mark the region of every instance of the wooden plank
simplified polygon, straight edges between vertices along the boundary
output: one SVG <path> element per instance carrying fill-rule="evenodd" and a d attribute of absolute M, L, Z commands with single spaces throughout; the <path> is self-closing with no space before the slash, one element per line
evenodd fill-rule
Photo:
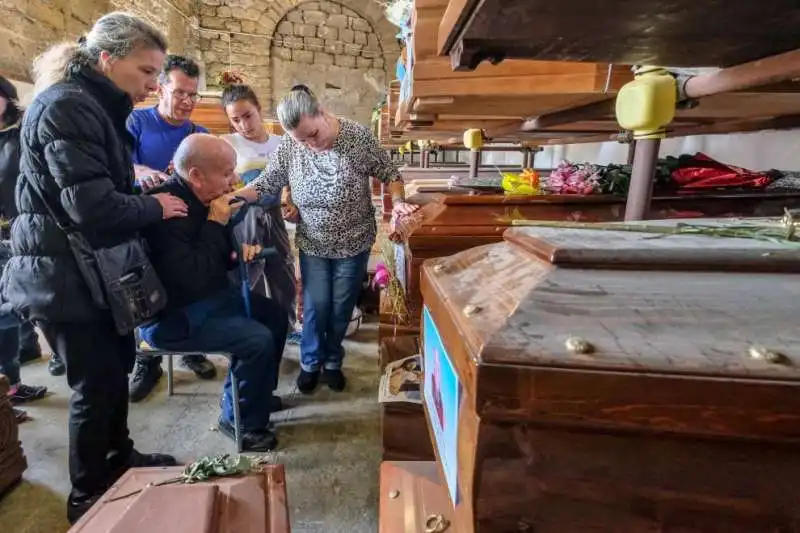
<path fill-rule="evenodd" d="M 681 0 L 665 3 L 658 0 L 623 0 L 610 5 L 593 3 L 589 0 L 568 0 L 557 2 L 542 0 L 478 0 L 454 4 L 454 11 L 463 3 L 463 16 L 450 15 L 448 26 L 440 25 L 438 42 L 450 45 L 439 48 L 440 53 L 450 53 L 456 66 L 472 69 L 483 60 L 492 57 L 563 61 L 581 61 L 623 64 L 649 64 L 687 67 L 730 66 L 800 48 L 800 36 L 796 31 L 796 22 L 800 16 L 800 6 L 793 0 L 775 0 L 766 5 L 748 0 L 732 0 L 724 4 Z"/>
<path fill-rule="evenodd" d="M 448 58 L 440 57 L 431 57 L 417 61 L 413 66 L 414 81 L 433 79 L 452 79 L 469 80 L 486 77 L 501 77 L 555 75 L 590 75 L 595 76 L 599 73 L 604 77 L 603 86 L 607 73 L 606 66 L 588 63 L 543 62 L 537 61 L 509 60 L 497 65 L 483 64 L 472 71 L 460 72 L 451 70 Z M 622 68 L 622 72 L 629 72 L 628 68 Z M 632 79 L 632 75 L 628 75 L 628 80 Z"/>
<path fill-rule="evenodd" d="M 409 403 L 387 403 L 381 405 L 381 428 L 382 460 L 429 461 L 434 459 L 433 447 L 429 439 L 422 405 Z M 382 373 L 389 363 L 420 353 L 419 338 L 415 336 L 398 336 L 381 340 L 379 365 Z"/>
<path fill-rule="evenodd" d="M 426 531 L 426 521 L 430 515 L 441 515 L 451 523 L 453 510 L 449 499 L 446 486 L 441 478 L 437 464 L 433 461 L 417 462 L 382 462 L 380 469 L 379 533 L 405 533 Z"/>
<path fill-rule="evenodd" d="M 657 239 L 658 233 L 643 233 L 586 229 L 540 228 L 516 228 L 506 237 L 539 258 L 556 266 L 578 268 L 599 268 L 648 270 L 656 268 L 660 271 L 672 270 L 685 271 L 749 271 L 800 272 L 800 248 L 792 247 L 782 243 L 741 238 L 714 238 L 703 235 L 667 235 Z M 703 220 L 703 224 L 708 226 L 733 227 L 742 223 L 736 220 L 715 223 Z M 674 222 L 657 221 L 647 224 L 653 227 L 674 227 Z M 783 228 L 782 223 L 769 223 L 780 233 Z"/>

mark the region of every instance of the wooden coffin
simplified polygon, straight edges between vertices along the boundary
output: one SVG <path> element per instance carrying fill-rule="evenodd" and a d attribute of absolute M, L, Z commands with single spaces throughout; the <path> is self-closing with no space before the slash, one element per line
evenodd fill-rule
<path fill-rule="evenodd" d="M 284 469 L 282 465 L 267 465 L 262 472 L 240 477 L 221 478 L 208 482 L 193 484 L 169 484 L 158 486 L 147 486 L 175 478 L 183 472 L 183 468 L 139 468 L 130 470 L 122 476 L 72 529 L 70 533 L 284 533 L 290 533 Z"/>
<path fill-rule="evenodd" d="M 396 247 L 398 254 L 397 265 L 406 265 L 397 275 L 405 286 L 408 317 L 397 317 L 384 313 L 380 321 L 383 326 L 379 329 L 382 335 L 417 334 L 421 312 L 422 299 L 419 287 L 420 267 L 426 259 L 450 255 L 472 247 L 500 241 L 503 233 L 515 219 L 548 220 L 566 220 L 588 222 L 618 221 L 624 218 L 625 198 L 613 196 L 562 196 L 510 197 L 499 195 L 455 195 L 430 194 L 413 197 L 410 201 L 424 205 L 417 213 L 397 223 L 395 236 L 402 244 Z M 781 216 L 786 208 L 800 207 L 800 193 L 769 193 L 757 192 L 664 197 L 653 198 L 647 219 L 671 219 L 685 217 Z"/>
<path fill-rule="evenodd" d="M 19 440 L 18 426 L 15 420 L 11 404 L 7 396 L 10 385 L 6 376 L 0 374 L 0 497 L 18 482 L 27 468 L 27 462 Z"/>
<path fill-rule="evenodd" d="M 412 34 L 409 38 L 410 60 L 406 62 L 408 80 L 404 80 L 407 88 L 400 97 L 394 117 L 395 128 L 409 131 L 404 137 L 443 140 L 449 137 L 460 137 L 466 129 L 477 128 L 492 131 L 512 123 L 512 130 L 518 130 L 524 119 L 613 98 L 617 91 L 633 77 L 630 68 L 623 65 L 611 65 L 605 62 L 505 61 L 498 65 L 482 64 L 472 72 L 454 72 L 449 60 L 438 53 L 437 34 L 448 4 L 447 0 L 416 0 L 411 19 Z M 590 136 L 597 133 L 594 127 L 570 132 L 569 136 Z M 616 125 L 609 130 L 604 128 L 601 133 L 609 134 L 618 131 Z M 564 132 L 548 134 L 564 137 Z"/>
<path fill-rule="evenodd" d="M 712 2 L 677 0 L 668 3 L 652 0 L 599 4 L 584 0 L 569 0 L 556 3 L 543 0 L 450 0 L 437 32 L 439 53 L 449 54 L 454 68 L 474 68 L 484 60 L 498 61 L 508 58 L 567 61 L 596 61 L 627 64 L 665 65 L 687 67 L 713 67 L 734 65 L 799 48 L 800 40 L 791 22 L 800 16 L 800 7 L 793 0 L 773 0 L 763 5 L 747 0 L 730 0 L 722 7 Z M 606 31 L 593 31 L 603 27 Z"/>
<path fill-rule="evenodd" d="M 221 103 L 220 97 L 215 95 L 203 95 L 202 100 L 197 103 L 191 117 L 193 122 L 208 129 L 211 134 L 218 135 L 228 134 L 233 131 Z M 277 135 L 282 135 L 283 131 L 278 122 L 273 118 L 264 120 L 265 127 L 270 134 Z M 156 96 L 151 96 L 136 106 L 140 108 L 152 107 L 158 105 L 158 100 Z"/>
<path fill-rule="evenodd" d="M 800 293 L 800 247 L 759 240 L 574 229 L 523 228 L 507 230 L 503 241 L 425 263 L 422 270 L 422 290 L 426 307 L 423 329 L 425 409 L 454 508 L 458 532 L 534 531 L 538 533 L 589 532 L 761 533 L 799 530 L 800 517 L 800 339 L 795 320 Z M 717 218 L 717 225 L 741 223 Z M 674 220 L 644 223 L 674 225 Z"/>
<path fill-rule="evenodd" d="M 431 461 L 435 459 L 433 448 L 429 436 L 422 405 L 411 403 L 381 403 L 381 427 L 382 461 Z M 415 355 L 420 353 L 419 338 L 414 336 L 402 336 L 385 339 L 380 345 L 380 362 L 381 374 L 385 371 L 387 364 Z"/>
<path fill-rule="evenodd" d="M 448 498 L 446 489 L 435 462 L 408 462 L 382 462 L 380 471 L 379 533 L 422 533 L 428 531 L 455 531 L 451 528 L 443 525 L 444 529 L 435 529 L 435 521 L 448 525 L 452 520 L 453 511 Z"/>

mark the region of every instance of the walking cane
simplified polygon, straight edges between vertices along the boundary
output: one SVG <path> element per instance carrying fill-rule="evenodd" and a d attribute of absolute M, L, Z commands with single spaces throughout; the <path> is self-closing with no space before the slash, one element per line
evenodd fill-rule
<path fill-rule="evenodd" d="M 247 271 L 247 264 L 244 258 L 244 244 L 237 251 L 237 259 L 239 271 L 241 291 L 244 303 L 245 311 L 247 317 L 252 319 L 252 314 L 250 294 L 249 279 Z M 237 196 L 231 199 L 229 205 L 242 203 L 242 206 L 236 214 L 231 218 L 230 223 L 232 227 L 243 221 L 251 204 L 247 203 L 246 199 Z M 240 420 L 240 413 L 238 384 L 233 375 L 233 359 L 231 359 L 231 388 L 234 417 L 236 421 Z M 253 258 L 253 260 L 265 259 L 272 255 L 279 255 L 275 247 L 266 247 Z M 241 428 L 238 422 L 237 422 L 234 428 L 237 449 L 241 454 L 242 448 L 242 441 Z"/>

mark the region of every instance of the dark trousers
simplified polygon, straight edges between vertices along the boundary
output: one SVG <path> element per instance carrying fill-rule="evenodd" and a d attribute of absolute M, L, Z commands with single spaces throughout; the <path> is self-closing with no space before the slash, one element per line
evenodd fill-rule
<path fill-rule="evenodd" d="M 6 376 L 12 386 L 18 385 L 21 380 L 20 371 L 19 348 L 19 339 L 20 335 L 18 326 L 12 325 L 5 327 L 0 324 L 0 373 Z"/>
<path fill-rule="evenodd" d="M 128 424 L 128 374 L 132 369 L 135 356 L 135 343 L 133 334 L 121 336 L 116 332 L 113 322 L 110 320 L 96 323 L 41 323 L 40 327 L 52 349 L 62 357 L 66 366 L 67 383 L 73 391 L 69 408 L 69 468 L 72 487 L 70 500 L 79 501 L 105 491 L 129 463 L 134 442 L 129 438 Z"/>
<path fill-rule="evenodd" d="M 233 423 L 233 407 L 231 389 L 230 371 L 234 372 L 238 381 L 241 420 L 244 431 L 260 431 L 268 426 L 270 414 L 270 398 L 278 383 L 278 371 L 284 348 L 288 329 L 288 318 L 284 309 L 277 303 L 260 295 L 251 293 L 251 318 L 247 318 L 243 298 L 235 291 L 225 290 L 211 297 L 194 303 L 179 311 L 171 313 L 157 323 L 140 329 L 142 337 L 146 342 L 157 349 L 208 353 L 221 352 L 232 354 L 232 364 L 224 385 L 222 418 Z"/>
<path fill-rule="evenodd" d="M 19 348 L 21 352 L 30 353 L 38 353 L 38 337 L 33 324 L 28 321 L 21 321 L 19 328 Z"/>
<path fill-rule="evenodd" d="M 367 271 L 370 252 L 366 251 L 354 257 L 338 259 L 332 259 L 310 256 L 301 251 L 300 256 L 301 275 L 303 291 L 303 327 L 301 345 L 301 368 L 307 372 L 315 372 L 323 368 L 330 370 L 341 369 L 345 354 L 342 344 Z"/>

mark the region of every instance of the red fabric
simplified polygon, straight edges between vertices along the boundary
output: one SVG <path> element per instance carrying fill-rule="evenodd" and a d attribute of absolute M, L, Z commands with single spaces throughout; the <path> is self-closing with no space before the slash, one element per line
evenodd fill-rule
<path fill-rule="evenodd" d="M 694 164 L 672 171 L 672 179 L 683 189 L 707 189 L 727 187 L 763 188 L 772 182 L 772 178 L 765 174 L 718 162 L 702 153 L 697 153 L 694 158 Z"/>

